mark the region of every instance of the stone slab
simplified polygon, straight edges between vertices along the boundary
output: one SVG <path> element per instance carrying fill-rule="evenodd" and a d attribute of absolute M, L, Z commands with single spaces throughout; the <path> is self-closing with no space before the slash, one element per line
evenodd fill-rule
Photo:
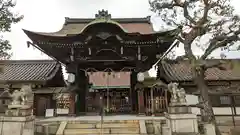
<path fill-rule="evenodd" d="M 11 117 L 5 116 L 7 117 L 1 117 L 1 121 L 2 127 L 0 127 L 2 132 L 2 134 L 0 135 L 34 135 L 34 128 L 35 130 L 34 125 L 35 127 L 34 122 L 35 124 L 34 120 L 34 116 L 22 117 Z"/>
<path fill-rule="evenodd" d="M 66 127 L 67 123 L 68 122 L 64 121 L 62 122 L 61 122 L 56 134 L 57 135 L 64 135 L 64 131 Z"/>
<path fill-rule="evenodd" d="M 32 116 L 20 117 L 12 117 L 8 116 L 0 117 L 1 121 L 6 122 L 20 122 L 33 121 L 35 118 L 35 116 L 31 115 Z"/>
<path fill-rule="evenodd" d="M 140 120 L 139 123 L 140 130 L 140 134 L 147 134 L 146 123 L 145 125 L 145 120 Z"/>
<path fill-rule="evenodd" d="M 167 122 L 167 124 L 170 128 L 172 132 L 179 133 L 198 133 L 198 127 L 197 116 L 194 114 L 166 114 Z"/>
<path fill-rule="evenodd" d="M 138 128 L 126 128 L 122 129 L 116 128 L 112 128 L 109 130 L 111 134 L 139 134 L 139 133 L 140 132 Z M 144 133 L 140 133 L 141 134 L 142 134 Z"/>
<path fill-rule="evenodd" d="M 154 131 L 155 134 L 161 134 L 161 122 L 159 121 L 153 121 Z"/>
<path fill-rule="evenodd" d="M 85 134 L 83 135 L 90 134 L 100 134 L 101 133 L 106 134 L 110 134 L 110 130 L 108 129 L 101 129 L 103 130 L 99 129 L 65 129 L 64 134 L 66 135 L 70 135 Z"/>
<path fill-rule="evenodd" d="M 178 120 L 185 119 L 197 119 L 197 115 L 193 114 L 166 114 L 165 117 L 171 119 L 177 120 L 180 119 Z"/>
<path fill-rule="evenodd" d="M 212 124 L 204 124 L 205 135 L 216 135 L 215 128 L 216 127 Z"/>
<path fill-rule="evenodd" d="M 13 108 L 17 106 L 14 106 L 16 105 L 12 106 L 5 111 L 5 115 L 8 116 L 18 116 L 22 117 L 23 116 L 27 116 L 32 115 L 32 109 L 30 108 L 25 107 L 27 108 Z"/>
<path fill-rule="evenodd" d="M 104 116 L 103 118 L 104 122 L 111 121 L 109 122 L 116 121 L 126 121 L 131 122 L 129 121 L 138 122 L 138 120 L 165 120 L 165 117 L 163 116 L 154 117 L 150 116 L 146 116 L 142 117 L 135 115 L 117 115 L 115 116 Z M 77 124 L 78 123 L 80 122 L 78 121 L 87 121 L 88 123 L 91 122 L 101 121 L 101 116 L 84 116 L 72 117 L 62 116 L 60 117 L 54 117 L 46 119 L 39 119 L 38 121 L 42 122 L 46 122 L 63 121 L 70 121 L 68 122 L 73 123 L 75 120 Z"/>
<path fill-rule="evenodd" d="M 8 105 L 8 109 L 27 109 L 32 108 L 28 105 Z"/>
<path fill-rule="evenodd" d="M 168 108 L 168 113 L 171 114 L 186 114 L 193 113 L 191 111 L 191 107 L 185 106 L 173 106 Z"/>
<path fill-rule="evenodd" d="M 68 123 L 66 127 L 68 129 L 87 129 L 96 128 L 96 124 L 88 124 L 74 123 L 76 124 L 72 123 Z"/>
<path fill-rule="evenodd" d="M 139 124 L 137 123 L 110 123 L 108 124 L 104 122 L 104 124 L 100 125 L 102 124 L 98 124 L 97 123 L 96 128 L 101 128 L 101 126 L 104 128 L 138 128 L 139 126 Z"/>

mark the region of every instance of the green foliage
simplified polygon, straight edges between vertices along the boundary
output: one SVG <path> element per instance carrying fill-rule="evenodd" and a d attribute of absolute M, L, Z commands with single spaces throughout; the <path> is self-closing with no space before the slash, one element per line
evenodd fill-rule
<path fill-rule="evenodd" d="M 23 16 L 13 13 L 12 9 L 14 8 L 16 4 L 11 0 L 0 0 L 0 34 L 4 33 L 5 32 L 10 32 L 11 30 L 11 25 L 17 23 L 22 19 L 23 19 Z M 11 55 L 10 55 L 8 51 L 11 49 L 11 45 L 10 45 L 9 41 L 4 39 L 3 36 L 0 36 L 0 59 L 9 59 Z"/>

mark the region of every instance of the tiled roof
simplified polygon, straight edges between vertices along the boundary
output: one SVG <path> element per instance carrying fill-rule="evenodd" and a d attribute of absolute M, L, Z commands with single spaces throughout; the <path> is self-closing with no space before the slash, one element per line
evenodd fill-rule
<path fill-rule="evenodd" d="M 112 18 L 111 20 L 115 21 L 121 25 L 128 33 L 135 33 L 146 34 L 150 34 L 154 32 L 154 30 L 149 18 L 147 17 L 145 18 Z M 61 29 L 60 31 L 48 33 L 42 32 L 36 32 L 39 34 L 49 36 L 63 36 L 79 34 L 83 28 L 85 28 L 90 22 L 94 20 L 95 19 L 88 19 L 78 18 L 80 19 L 74 18 L 66 18 L 65 23 Z"/>
<path fill-rule="evenodd" d="M 160 68 L 162 68 L 166 78 L 169 81 L 192 81 L 193 78 L 191 70 L 191 65 L 187 62 L 183 61 L 185 62 L 173 63 L 167 63 L 165 62 L 161 63 Z M 205 73 L 205 80 L 213 81 L 216 80 L 240 80 L 240 71 L 239 69 L 240 61 L 236 60 L 234 60 L 233 63 L 232 68 L 227 70 L 221 70 L 217 68 L 212 68 L 208 69 Z M 160 75 L 161 77 L 161 72 Z"/>
<path fill-rule="evenodd" d="M 4 62 L 4 67 L 2 72 L 0 74 L 0 81 L 45 81 L 49 80 L 53 78 L 57 72 L 57 71 L 61 70 L 61 65 L 55 61 L 51 60 L 10 60 L 8 61 L 2 61 L 3 64 Z"/>
<path fill-rule="evenodd" d="M 33 89 L 33 93 L 43 93 L 41 94 L 46 93 L 44 94 L 51 93 L 63 93 L 67 91 L 66 87 L 45 87 L 41 88 L 37 88 Z"/>
<path fill-rule="evenodd" d="M 123 72 L 111 73 L 109 76 L 108 73 L 104 72 L 94 72 L 93 74 L 89 73 L 89 82 L 94 84 L 92 85 L 95 86 L 103 86 L 108 87 L 106 86 L 113 87 L 130 86 L 130 72 Z"/>

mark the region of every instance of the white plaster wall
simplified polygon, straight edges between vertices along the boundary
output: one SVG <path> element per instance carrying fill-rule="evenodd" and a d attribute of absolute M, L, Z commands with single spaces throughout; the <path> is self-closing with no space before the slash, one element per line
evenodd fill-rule
<path fill-rule="evenodd" d="M 240 114 L 240 107 L 236 107 L 236 112 L 239 116 Z"/>
<path fill-rule="evenodd" d="M 187 104 L 190 105 L 194 105 L 198 103 L 199 101 L 198 100 L 198 96 L 187 94 L 186 96 Z"/>
<path fill-rule="evenodd" d="M 232 112 L 231 107 L 213 107 L 214 114 L 217 115 L 232 115 Z M 197 96 L 188 94 L 189 95 L 186 95 L 187 104 L 190 105 L 197 105 L 195 104 L 199 103 L 198 98 Z M 196 107 L 192 107 L 192 113 L 195 114 L 200 115 L 201 113 L 200 114 L 200 109 Z M 240 114 L 240 107 L 238 107 L 236 108 L 237 114 Z"/>
<path fill-rule="evenodd" d="M 214 114 L 217 115 L 232 115 L 231 107 L 213 107 Z"/>
<path fill-rule="evenodd" d="M 192 107 L 191 110 L 192 108 L 192 113 L 198 115 L 202 114 L 200 113 L 200 109 L 196 107 Z"/>
<path fill-rule="evenodd" d="M 214 114 L 217 115 L 232 115 L 232 112 L 231 107 L 213 107 Z M 200 114 L 200 109 L 196 107 L 192 107 L 191 110 L 192 108 L 192 113 L 195 114 L 200 115 L 201 113 Z M 239 107 L 239 111 L 240 113 L 240 109 Z"/>

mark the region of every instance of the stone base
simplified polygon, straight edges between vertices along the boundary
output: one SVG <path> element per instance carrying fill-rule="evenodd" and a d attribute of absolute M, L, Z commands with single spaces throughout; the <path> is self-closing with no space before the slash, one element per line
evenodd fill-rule
<path fill-rule="evenodd" d="M 4 116 L 6 117 L 1 117 L 1 121 L 0 123 L 2 126 L 0 128 L 1 132 L 2 130 L 2 135 L 34 135 L 34 121 L 35 117 L 34 116 L 18 117 L 14 117 Z"/>
<path fill-rule="evenodd" d="M 32 108 L 28 105 L 8 105 L 8 109 L 27 109 Z"/>
<path fill-rule="evenodd" d="M 168 127 L 170 127 L 171 132 L 178 133 L 198 133 L 198 127 L 197 116 L 194 114 L 166 114 L 167 122 Z"/>
<path fill-rule="evenodd" d="M 188 114 L 192 113 L 191 110 L 192 109 L 188 106 L 170 106 L 168 109 L 168 113 L 171 114 Z"/>
<path fill-rule="evenodd" d="M 6 109 L 5 114 L 6 116 L 15 117 L 13 116 L 17 117 L 21 117 L 28 116 L 32 115 L 32 108 L 31 110 L 30 106 L 26 105 L 9 105 L 7 111 Z"/>
<path fill-rule="evenodd" d="M 216 135 L 215 126 L 212 124 L 204 124 L 204 127 L 205 135 Z"/>

